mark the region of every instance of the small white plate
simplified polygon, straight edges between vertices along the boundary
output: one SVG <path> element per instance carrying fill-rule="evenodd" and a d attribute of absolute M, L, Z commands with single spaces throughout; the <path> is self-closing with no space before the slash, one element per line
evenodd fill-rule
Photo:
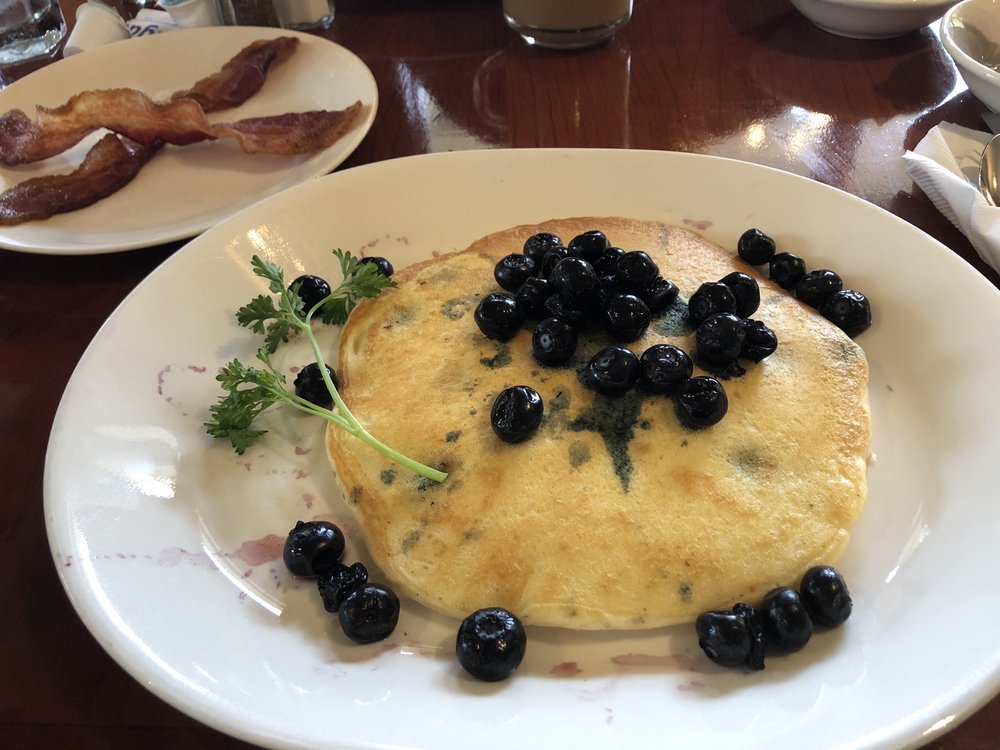
<path fill-rule="evenodd" d="M 20 108 L 32 117 L 37 105 L 56 106 L 83 90 L 131 87 L 162 99 L 218 69 L 251 41 L 278 36 L 297 36 L 301 42 L 291 57 L 272 67 L 261 90 L 241 106 L 209 115 L 212 121 L 225 121 L 297 111 L 342 109 L 359 100 L 365 105 L 362 117 L 352 130 L 323 152 L 299 156 L 247 155 L 232 141 L 207 142 L 181 147 L 167 146 L 150 161 L 129 185 L 89 207 L 40 221 L 0 228 L 0 247 L 27 252 L 54 254 L 90 254 L 123 251 L 194 236 L 257 200 L 334 169 L 352 153 L 372 126 L 378 103 L 377 86 L 369 68 L 347 49 L 314 35 L 273 28 L 237 27 L 210 27 L 178 30 L 109 44 L 53 63 L 0 91 L 0 111 Z M 35 175 L 65 173 L 75 168 L 104 131 L 92 135 L 64 153 L 39 163 L 0 168 L 0 191 Z"/>
<path fill-rule="evenodd" d="M 590 150 L 449 152 L 358 167 L 293 188 L 216 226 L 172 256 L 130 295 L 96 336 L 69 383 L 53 427 L 45 473 L 45 511 L 55 564 L 81 618 L 111 655 L 155 694 L 209 725 L 265 746 L 323 748 L 601 748 L 616 747 L 899 748 L 930 741 L 990 699 L 1000 686 L 1000 597 L 992 577 L 1000 528 L 995 475 L 1000 409 L 995 382 L 1000 352 L 982 332 L 1000 318 L 1000 292 L 960 258 L 909 224 L 859 199 L 807 179 L 745 163 L 689 154 Z M 770 656 L 764 672 L 747 674 L 717 668 L 700 652 L 691 626 L 627 634 L 530 629 L 527 659 L 511 680 L 487 686 L 464 676 L 453 655 L 457 623 L 405 601 L 398 628 L 386 643 L 351 645 L 323 609 L 313 585 L 290 578 L 279 559 L 283 537 L 298 519 L 326 517 L 342 524 L 349 537 L 347 560 L 368 560 L 327 464 L 319 420 L 281 412 L 270 419 L 271 434 L 240 458 L 201 426 L 220 392 L 213 373 L 233 356 L 252 363 L 259 339 L 234 323 L 234 309 L 265 289 L 248 267 L 254 252 L 282 265 L 288 275 L 333 273 L 332 247 L 386 256 L 398 266 L 463 247 L 479 236 L 517 224 L 573 215 L 650 217 L 692 227 L 731 249 L 742 230 L 757 225 L 816 268 L 833 268 L 873 299 L 875 322 L 859 339 L 870 359 L 875 461 L 870 470 L 870 498 L 840 565 L 855 597 L 855 614 L 841 629 L 817 634 L 798 654 Z M 305 364 L 310 354 L 296 342 L 279 350 L 278 367 Z"/>

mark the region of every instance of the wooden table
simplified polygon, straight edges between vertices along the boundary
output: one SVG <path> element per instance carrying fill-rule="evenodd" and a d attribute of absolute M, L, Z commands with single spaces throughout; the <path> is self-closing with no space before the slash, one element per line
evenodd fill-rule
<path fill-rule="evenodd" d="M 979 260 L 968 242 L 907 179 L 899 156 L 942 119 L 980 129 L 983 106 L 969 94 L 931 29 L 893 40 L 864 42 L 839 38 L 816 29 L 785 0 L 669 2 L 637 0 L 634 19 L 611 44 L 584 52 L 559 54 L 528 48 L 504 25 L 497 0 L 338 0 L 337 19 L 326 35 L 357 53 L 375 73 L 382 100 L 373 130 L 341 169 L 395 157 L 452 149 L 551 146 L 643 148 L 716 154 L 774 166 L 844 189 L 904 218 L 951 248 L 1000 286 L 1000 277 Z M 0 251 L 0 454 L 3 460 L 0 523 L 0 748 L 237 748 L 245 745 L 203 726 L 158 700 L 110 659 L 79 621 L 60 585 L 48 549 L 42 509 L 42 471 L 49 431 L 61 393 L 87 343 L 119 302 L 182 243 L 105 256 L 53 257 Z M 1000 749 L 1000 698 L 930 745 L 937 750 Z M 79 0 L 63 0 L 70 23 Z"/>

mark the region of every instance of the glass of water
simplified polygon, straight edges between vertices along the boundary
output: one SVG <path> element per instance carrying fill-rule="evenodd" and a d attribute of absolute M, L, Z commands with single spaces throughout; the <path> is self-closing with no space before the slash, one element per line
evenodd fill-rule
<path fill-rule="evenodd" d="M 7 66 L 47 56 L 55 52 L 65 35 L 67 28 L 62 11 L 57 0 L 0 0 L 0 66 Z"/>

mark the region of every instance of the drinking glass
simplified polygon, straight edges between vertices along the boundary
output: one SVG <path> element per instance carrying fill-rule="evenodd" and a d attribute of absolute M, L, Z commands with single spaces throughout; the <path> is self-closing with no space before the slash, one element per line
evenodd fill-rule
<path fill-rule="evenodd" d="M 13 65 L 49 55 L 55 52 L 66 34 L 67 26 L 61 9 L 57 0 L 0 0 L 0 66 Z"/>
<path fill-rule="evenodd" d="M 503 12 L 508 25 L 520 34 L 528 44 L 544 47 L 569 49 L 591 46 L 608 40 L 629 21 L 632 13 L 633 0 L 503 0 Z"/>

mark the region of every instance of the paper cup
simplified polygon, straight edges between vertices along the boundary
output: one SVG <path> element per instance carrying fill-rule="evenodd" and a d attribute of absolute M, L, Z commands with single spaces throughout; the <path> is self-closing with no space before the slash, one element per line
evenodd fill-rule
<path fill-rule="evenodd" d="M 95 0 L 91 0 L 77 7 L 75 25 L 66 42 L 63 51 L 63 56 L 67 57 L 102 45 L 129 38 L 130 34 L 122 17 L 111 7 Z"/>

